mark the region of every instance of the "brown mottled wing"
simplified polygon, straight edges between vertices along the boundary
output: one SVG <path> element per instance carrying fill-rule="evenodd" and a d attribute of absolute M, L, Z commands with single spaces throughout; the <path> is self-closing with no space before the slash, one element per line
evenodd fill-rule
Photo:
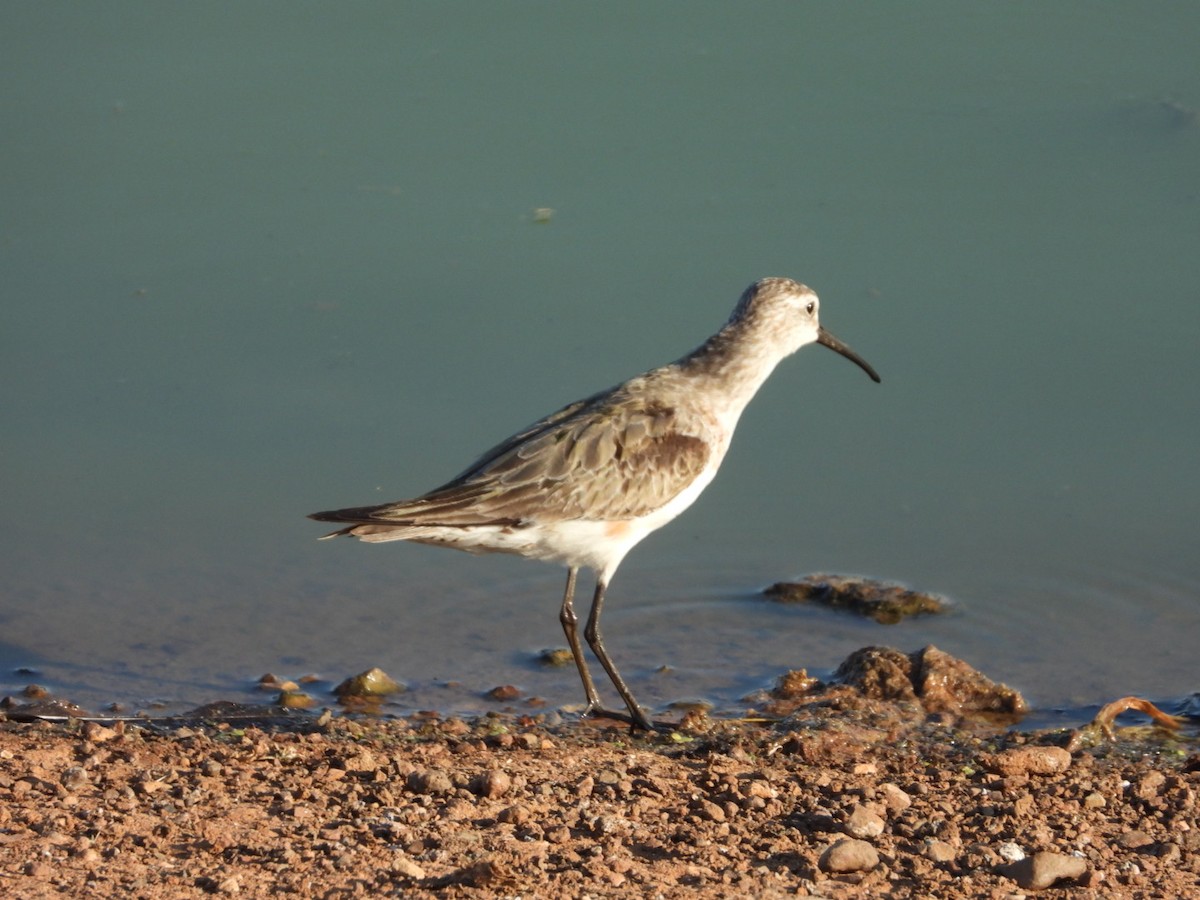
<path fill-rule="evenodd" d="M 664 405 L 626 402 L 599 405 L 540 434 L 493 463 L 483 475 L 499 490 L 484 503 L 519 519 L 535 506 L 539 518 L 618 520 L 643 516 L 665 505 L 690 484 L 704 469 L 711 453 L 708 443 L 681 428 L 675 410 Z"/>
<path fill-rule="evenodd" d="M 337 520 L 397 524 L 464 526 L 484 524 L 518 524 L 535 516 L 541 521 L 578 519 L 617 520 L 639 517 L 661 507 L 683 490 L 702 472 L 710 456 L 709 444 L 681 428 L 674 408 L 646 402 L 605 402 L 602 394 L 590 406 L 586 400 L 566 408 L 493 449 L 458 479 L 415 500 L 342 512 L 350 514 Z"/>

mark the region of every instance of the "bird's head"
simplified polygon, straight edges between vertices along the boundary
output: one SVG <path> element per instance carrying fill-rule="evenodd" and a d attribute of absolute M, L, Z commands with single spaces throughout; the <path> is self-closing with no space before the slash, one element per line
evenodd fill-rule
<path fill-rule="evenodd" d="M 768 277 L 756 281 L 745 290 L 730 320 L 730 325 L 753 330 L 776 346 L 781 355 L 787 355 L 807 344 L 815 342 L 824 345 L 854 362 L 876 382 L 881 382 L 880 377 L 863 358 L 821 326 L 819 320 L 820 299 L 812 289 L 791 279 L 779 277 Z"/>

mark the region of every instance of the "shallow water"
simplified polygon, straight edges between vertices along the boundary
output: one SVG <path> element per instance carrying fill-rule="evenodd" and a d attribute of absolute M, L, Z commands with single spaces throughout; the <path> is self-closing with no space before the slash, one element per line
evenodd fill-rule
<path fill-rule="evenodd" d="M 234 695 L 265 671 L 340 677 L 375 664 L 413 685 L 413 707 L 480 709 L 479 693 L 507 681 L 556 705 L 581 698 L 573 672 L 539 670 L 529 655 L 563 642 L 556 617 L 563 573 L 524 561 L 417 547 L 320 543 L 307 511 L 411 497 L 457 473 L 476 453 L 549 410 L 688 351 L 722 323 L 744 284 L 766 273 L 798 276 L 822 293 L 824 323 L 881 371 L 882 386 L 820 347 L 785 362 L 748 410 L 721 475 L 691 511 L 633 551 L 615 578 L 605 616 L 608 646 L 644 703 L 702 696 L 727 708 L 790 666 L 825 672 L 860 645 L 940 646 L 1050 707 L 1088 705 L 1132 692 L 1162 699 L 1194 691 L 1199 627 L 1198 474 L 1196 246 L 1200 231 L 1200 58 L 1193 50 L 1200 9 L 1193 4 L 829 6 L 689 4 L 565 7 L 552 4 L 326 8 L 239 7 L 236 20 L 209 6 L 8 7 L 0 14 L 4 299 L 0 307 L 0 438 L 7 514 L 0 525 L 0 668 L 8 691 L 35 679 L 85 704 L 191 704 Z M 954 614 L 890 627 L 756 600 L 762 585 L 813 571 L 861 573 L 952 596 Z"/>

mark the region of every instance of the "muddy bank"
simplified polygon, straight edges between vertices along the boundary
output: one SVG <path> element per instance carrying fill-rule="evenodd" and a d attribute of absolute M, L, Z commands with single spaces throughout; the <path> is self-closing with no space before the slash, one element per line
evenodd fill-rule
<path fill-rule="evenodd" d="M 1108 740 L 1099 733 L 1025 733 L 945 704 L 931 712 L 920 693 L 885 696 L 860 658 L 856 677 L 838 685 L 814 685 L 796 673 L 746 719 L 710 721 L 698 715 L 649 736 L 605 720 L 548 724 L 535 718 L 491 716 L 474 721 L 294 715 L 283 722 L 197 721 L 182 726 L 11 721 L 0 724 L 0 892 L 13 896 L 312 896 L 592 896 L 707 897 L 803 895 L 829 897 L 1131 897 L 1200 896 L 1199 759 L 1189 738 L 1146 726 Z M 875 654 L 890 672 L 947 664 L 945 660 L 884 650 Z"/>

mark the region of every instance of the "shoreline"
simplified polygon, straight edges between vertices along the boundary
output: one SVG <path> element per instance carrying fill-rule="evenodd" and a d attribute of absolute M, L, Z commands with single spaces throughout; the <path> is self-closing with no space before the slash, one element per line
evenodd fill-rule
<path fill-rule="evenodd" d="M 1086 730 L 1020 731 L 967 708 L 972 691 L 918 691 L 909 699 L 879 680 L 887 665 L 862 667 L 865 683 L 813 684 L 800 673 L 780 686 L 752 719 L 710 719 L 695 711 L 673 728 L 647 735 L 605 718 L 548 724 L 544 717 L 491 714 L 477 719 L 306 715 L 271 721 L 199 721 L 174 726 L 0 721 L 0 890 L 18 896 L 265 897 L 284 892 L 327 897 L 603 896 L 696 897 L 757 896 L 1015 898 L 1037 891 L 1048 897 L 1196 896 L 1200 891 L 1200 764 L 1194 727 L 1181 735 L 1150 726 L 1118 729 L 1116 741 Z M 905 655 L 884 649 L 873 658 L 890 666 Z"/>

